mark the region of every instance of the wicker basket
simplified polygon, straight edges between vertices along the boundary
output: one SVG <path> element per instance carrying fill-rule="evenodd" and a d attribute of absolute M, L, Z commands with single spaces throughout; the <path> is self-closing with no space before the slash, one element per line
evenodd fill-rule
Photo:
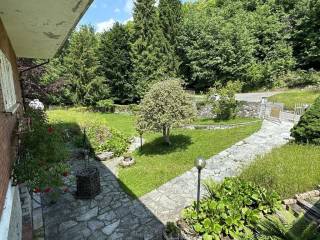
<path fill-rule="evenodd" d="M 76 194 L 77 198 L 86 199 L 91 199 L 98 195 L 101 191 L 100 182 L 99 170 L 95 167 L 90 166 L 90 167 L 85 168 L 77 172 L 76 176 L 77 182 L 77 189 Z"/>

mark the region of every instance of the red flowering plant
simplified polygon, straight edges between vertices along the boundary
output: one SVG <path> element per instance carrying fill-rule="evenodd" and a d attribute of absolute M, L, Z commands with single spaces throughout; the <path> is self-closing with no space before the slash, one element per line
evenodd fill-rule
<path fill-rule="evenodd" d="M 16 184 L 25 183 L 31 191 L 48 193 L 55 192 L 64 185 L 63 177 L 68 175 L 68 167 L 66 163 L 66 160 L 68 156 L 68 152 L 65 144 L 63 140 L 63 136 L 59 128 L 55 129 L 55 127 L 49 124 L 46 113 L 44 111 L 31 109 L 30 108 L 26 110 L 26 117 L 30 117 L 32 123 L 31 130 L 23 134 L 21 138 L 21 148 L 19 152 L 18 160 L 15 164 L 13 174 L 14 179 Z"/>

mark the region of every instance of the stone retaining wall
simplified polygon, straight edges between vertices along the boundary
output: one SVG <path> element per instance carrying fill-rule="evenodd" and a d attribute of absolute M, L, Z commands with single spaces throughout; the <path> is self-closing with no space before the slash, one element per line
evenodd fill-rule
<path fill-rule="evenodd" d="M 260 114 L 260 109 L 261 103 L 251 102 L 246 102 L 242 101 L 240 102 L 239 103 L 239 109 L 237 115 L 237 116 L 242 117 L 249 117 L 258 118 Z"/>
<path fill-rule="evenodd" d="M 251 102 L 246 102 L 242 101 L 238 103 L 238 109 L 237 116 L 242 117 L 247 117 L 258 118 L 259 116 L 261 103 Z M 198 117 L 203 118 L 214 118 L 215 116 L 212 112 L 212 108 L 211 106 L 207 104 L 208 105 L 200 106 L 198 107 L 197 112 Z"/>

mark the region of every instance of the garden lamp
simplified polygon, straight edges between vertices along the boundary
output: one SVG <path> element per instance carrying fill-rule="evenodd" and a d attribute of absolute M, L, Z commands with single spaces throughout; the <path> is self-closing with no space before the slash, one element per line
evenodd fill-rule
<path fill-rule="evenodd" d="M 197 203 L 196 208 L 198 214 L 199 212 L 200 195 L 200 193 L 201 171 L 204 167 L 205 169 L 206 164 L 206 160 L 202 157 L 198 157 L 195 161 L 195 166 L 198 170 L 198 177 L 197 194 Z"/>

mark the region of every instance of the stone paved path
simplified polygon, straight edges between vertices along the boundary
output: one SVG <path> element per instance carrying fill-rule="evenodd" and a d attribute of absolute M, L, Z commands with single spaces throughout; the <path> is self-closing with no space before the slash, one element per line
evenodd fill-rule
<path fill-rule="evenodd" d="M 92 161 L 91 164 L 98 167 L 100 174 L 100 179 L 102 187 L 102 191 L 97 197 L 92 200 L 83 200 L 75 199 L 72 193 L 76 191 L 75 180 L 71 175 L 66 183 L 69 188 L 70 192 L 63 194 L 56 204 L 44 207 L 43 212 L 46 240 L 104 240 L 123 239 L 128 240 L 151 239 L 159 239 L 163 226 L 159 220 L 137 199 L 134 199 L 124 192 L 114 174 L 100 162 Z M 72 161 L 72 175 L 81 166 L 81 162 L 77 161 Z"/>
<path fill-rule="evenodd" d="M 43 212 L 46 240 L 88 240 L 121 239 L 128 240 L 151 239 L 161 239 L 161 232 L 165 223 L 169 220 L 174 220 L 178 218 L 181 210 L 195 199 L 196 195 L 195 189 L 197 176 L 196 169 L 192 169 L 184 174 L 172 180 L 153 191 L 138 199 L 134 199 L 124 192 L 119 183 L 115 175 L 107 166 L 100 162 L 92 161 L 91 164 L 98 167 L 101 179 L 102 191 L 94 200 L 83 200 L 75 199 L 72 193 L 76 191 L 75 180 L 72 176 L 75 172 L 81 166 L 81 162 L 74 160 L 71 163 L 71 175 L 66 180 L 66 184 L 69 188 L 69 192 L 63 194 L 56 204 L 44 207 Z M 289 130 L 292 126 L 291 122 L 278 124 L 264 121 L 261 130 L 217 155 L 207 161 L 207 168 L 203 170 L 202 179 L 210 177 L 221 181 L 224 177 L 236 175 L 242 167 L 254 159 L 257 155 L 265 153 L 273 148 L 286 143 L 289 136 Z"/>
<path fill-rule="evenodd" d="M 293 124 L 289 122 L 275 123 L 267 121 L 264 121 L 261 129 L 256 133 L 230 147 L 230 148 L 207 160 L 207 166 L 202 172 L 202 179 L 211 178 L 220 181 L 225 177 L 237 175 L 243 167 L 247 165 L 258 156 L 268 152 L 273 148 L 281 146 L 288 142 L 289 136 L 289 130 L 292 128 Z M 196 198 L 197 169 L 193 168 L 191 170 L 159 187 L 159 188 L 141 197 L 140 200 L 158 219 L 164 223 L 168 221 L 173 221 L 177 219 L 182 209 L 192 203 Z"/>
<path fill-rule="evenodd" d="M 270 97 L 276 94 L 281 93 L 280 91 L 277 91 L 273 92 L 264 92 L 248 93 L 244 93 L 236 94 L 236 100 L 240 101 L 253 102 L 261 102 L 262 97 Z"/>

